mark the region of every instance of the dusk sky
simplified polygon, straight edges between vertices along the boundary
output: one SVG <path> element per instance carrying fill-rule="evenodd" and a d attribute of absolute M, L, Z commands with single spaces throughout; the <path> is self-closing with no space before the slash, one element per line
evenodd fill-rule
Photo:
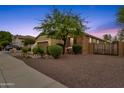
<path fill-rule="evenodd" d="M 73 6 L 47 6 L 43 5 L 39 6 L 38 5 L 28 6 L 30 5 L 24 6 L 2 6 L 1 4 L 0 9 L 0 30 L 6 30 L 10 32 L 15 35 L 17 34 L 22 35 L 31 35 L 36 36 L 40 33 L 37 31 L 32 29 L 40 23 L 40 21 L 37 21 L 44 18 L 46 14 L 50 13 L 52 9 L 56 8 L 62 10 L 68 10 L 72 9 L 74 13 L 81 14 L 81 17 L 86 19 L 89 23 L 87 25 L 90 29 L 89 28 L 86 32 L 96 36 L 98 37 L 102 37 L 102 35 L 106 33 L 109 34 L 109 32 L 113 36 L 116 34 L 119 29 L 119 26 L 116 21 L 116 15 L 118 11 L 118 9 L 122 6 L 91 6 L 93 5 L 87 6 L 82 5 L 80 6 L 77 5 Z"/>

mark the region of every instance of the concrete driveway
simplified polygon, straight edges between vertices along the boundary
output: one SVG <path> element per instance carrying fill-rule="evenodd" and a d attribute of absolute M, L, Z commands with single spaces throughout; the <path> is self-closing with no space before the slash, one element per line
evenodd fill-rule
<path fill-rule="evenodd" d="M 5 87 L 14 88 L 63 88 L 67 87 L 54 80 L 39 72 L 28 66 L 23 62 L 20 61 L 22 60 L 19 60 L 2 52 L 0 52 L 0 87 L 7 88 Z"/>

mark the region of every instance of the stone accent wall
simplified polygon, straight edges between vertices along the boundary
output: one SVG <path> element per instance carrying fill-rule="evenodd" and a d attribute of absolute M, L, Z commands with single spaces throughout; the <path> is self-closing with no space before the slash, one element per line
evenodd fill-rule
<path fill-rule="evenodd" d="M 83 47 L 82 51 L 83 55 L 85 55 L 89 54 L 89 37 L 84 36 L 83 39 L 83 44 L 82 45 Z"/>
<path fill-rule="evenodd" d="M 93 54 L 93 43 L 90 43 L 90 37 L 88 37 L 84 35 L 85 36 L 79 37 L 78 37 L 76 42 L 78 42 L 76 43 L 82 46 L 82 54 L 84 55 Z"/>

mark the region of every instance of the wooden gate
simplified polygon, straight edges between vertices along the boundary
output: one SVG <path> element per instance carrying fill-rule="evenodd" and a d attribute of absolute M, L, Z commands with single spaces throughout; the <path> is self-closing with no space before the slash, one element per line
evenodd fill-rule
<path fill-rule="evenodd" d="M 118 54 L 119 50 L 118 45 L 118 42 L 114 42 L 116 43 L 105 43 L 93 44 L 93 54 L 97 54 L 106 55 L 114 55 L 118 56 L 119 52 Z"/>

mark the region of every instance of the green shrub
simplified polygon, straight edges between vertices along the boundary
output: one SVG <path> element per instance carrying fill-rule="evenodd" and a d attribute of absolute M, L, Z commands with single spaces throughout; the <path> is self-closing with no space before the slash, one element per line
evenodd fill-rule
<path fill-rule="evenodd" d="M 9 43 L 9 41 L 1 41 L 0 44 L 2 47 L 6 47 Z"/>
<path fill-rule="evenodd" d="M 33 48 L 33 54 L 37 54 L 37 48 L 35 48 L 37 47 Z"/>
<path fill-rule="evenodd" d="M 46 50 L 46 54 L 49 55 L 50 55 L 49 50 L 48 50 L 50 46 L 47 46 Z"/>
<path fill-rule="evenodd" d="M 25 38 L 23 42 L 24 46 L 30 45 L 35 43 L 35 40 L 31 38 L 26 38 L 26 40 Z"/>
<path fill-rule="evenodd" d="M 60 43 L 56 44 L 60 46 L 63 48 L 63 55 L 65 50 L 64 49 L 64 45 Z"/>
<path fill-rule="evenodd" d="M 42 56 L 45 54 L 44 49 L 39 46 L 35 46 L 37 47 L 33 48 L 33 52 L 34 54 L 38 54 Z"/>
<path fill-rule="evenodd" d="M 22 49 L 22 55 L 25 57 L 27 57 L 28 48 L 24 47 Z"/>
<path fill-rule="evenodd" d="M 48 49 L 49 54 L 55 58 L 55 59 L 59 58 L 63 51 L 63 48 L 61 46 L 57 45 L 51 45 L 53 46 L 49 46 Z"/>
<path fill-rule="evenodd" d="M 29 48 L 23 47 L 22 50 L 23 53 L 27 53 L 29 50 Z"/>
<path fill-rule="evenodd" d="M 82 51 L 82 46 L 77 44 L 74 44 L 72 48 L 74 54 L 80 54 Z"/>

